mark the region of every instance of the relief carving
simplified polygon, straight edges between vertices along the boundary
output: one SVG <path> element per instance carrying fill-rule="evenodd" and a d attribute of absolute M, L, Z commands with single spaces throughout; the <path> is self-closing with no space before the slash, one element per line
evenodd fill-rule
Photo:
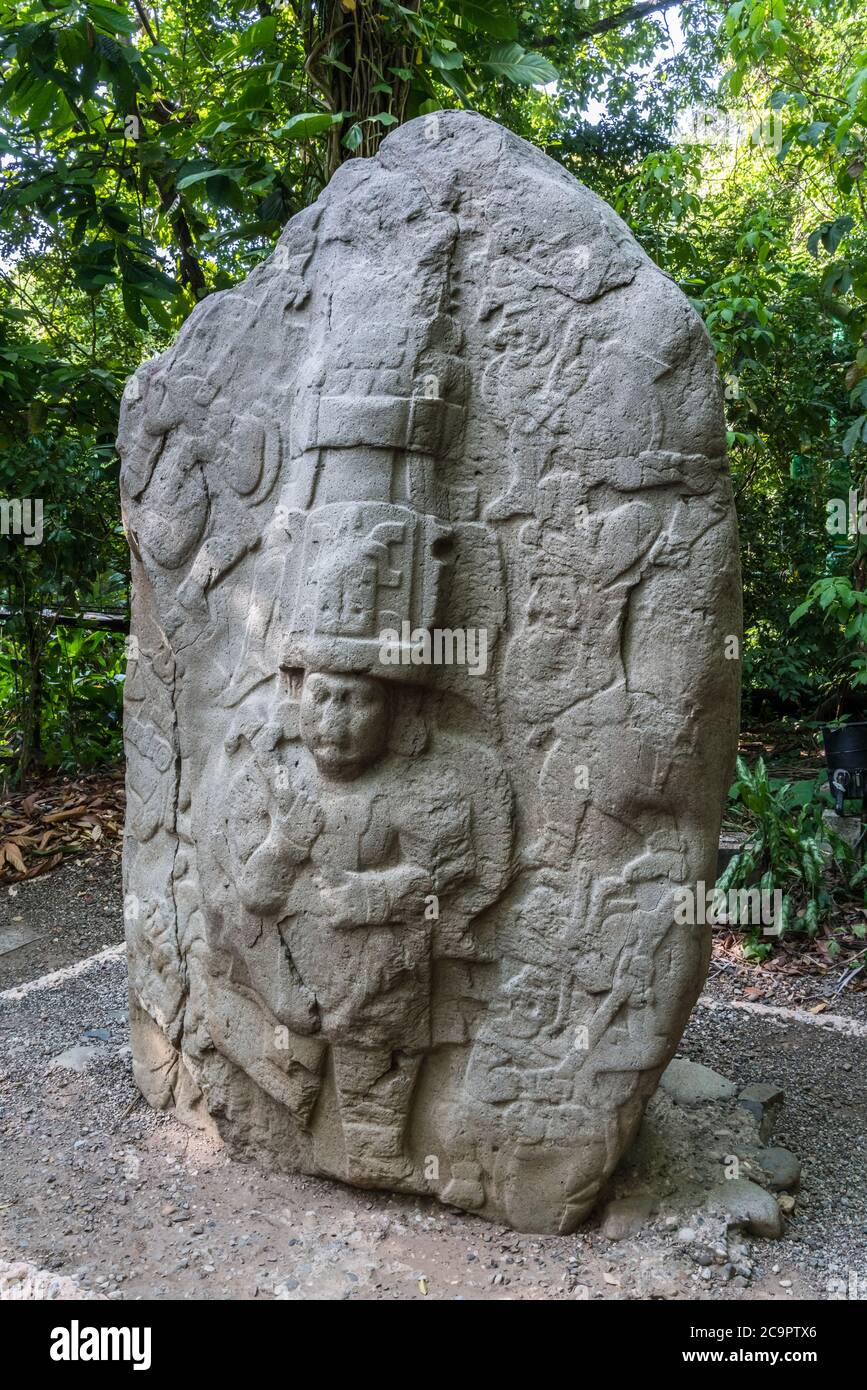
<path fill-rule="evenodd" d="M 705 929 L 674 925 L 674 888 L 713 875 L 720 816 L 735 744 L 739 676 L 723 645 L 740 624 L 737 544 L 713 351 L 696 317 L 607 206 L 539 152 L 479 116 L 451 111 L 410 123 L 389 136 L 375 160 L 350 160 L 244 284 L 200 304 L 167 354 L 143 366 L 126 391 L 120 438 L 124 508 L 135 579 L 133 626 L 144 656 L 126 691 L 130 796 L 126 864 L 135 1074 L 149 1101 L 216 1128 L 238 1153 L 264 1164 L 430 1196 L 528 1231 L 569 1231 L 587 1214 L 630 1140 L 701 987 L 709 949 Z"/>

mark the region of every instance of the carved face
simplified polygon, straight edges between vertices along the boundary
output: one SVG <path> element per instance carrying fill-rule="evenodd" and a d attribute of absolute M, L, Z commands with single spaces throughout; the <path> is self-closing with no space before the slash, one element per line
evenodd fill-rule
<path fill-rule="evenodd" d="M 390 716 L 387 693 L 381 682 L 364 674 L 339 674 L 311 671 L 305 677 L 300 704 L 300 734 L 322 774 L 334 780 L 352 780 L 383 753 L 388 736 Z"/>

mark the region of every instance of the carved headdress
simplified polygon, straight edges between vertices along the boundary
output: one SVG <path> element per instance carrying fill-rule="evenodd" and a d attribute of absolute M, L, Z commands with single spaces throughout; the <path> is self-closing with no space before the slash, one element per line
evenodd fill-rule
<path fill-rule="evenodd" d="M 241 665 L 245 690 L 250 688 L 250 661 L 265 675 L 279 667 L 371 672 L 385 679 L 423 681 L 433 676 L 411 661 L 419 636 L 440 624 L 453 626 L 462 620 L 449 611 L 450 572 L 463 550 L 496 546 L 487 527 L 464 525 L 466 497 L 444 483 L 441 466 L 460 448 L 465 415 L 466 369 L 460 357 L 461 332 L 448 310 L 450 238 L 439 236 L 419 278 L 398 283 L 371 274 L 340 280 L 330 288 L 325 324 L 298 384 L 291 413 L 291 479 L 281 493 L 258 566 L 256 594 L 278 595 L 277 602 L 254 602 L 248 623 L 247 648 Z M 391 636 L 387 663 L 381 657 L 385 633 Z"/>

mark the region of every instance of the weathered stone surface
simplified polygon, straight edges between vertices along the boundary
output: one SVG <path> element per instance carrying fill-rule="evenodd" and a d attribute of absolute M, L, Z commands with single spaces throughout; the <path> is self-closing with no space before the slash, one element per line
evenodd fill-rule
<path fill-rule="evenodd" d="M 735 1096 L 737 1089 L 736 1084 L 707 1066 L 682 1058 L 674 1058 L 662 1074 L 660 1083 L 676 1103 L 687 1106 L 730 1099 Z"/>
<path fill-rule="evenodd" d="M 781 1088 L 774 1083 L 759 1082 L 748 1085 L 738 1094 L 738 1102 L 753 1115 L 757 1122 L 762 1140 L 766 1143 L 772 1136 L 779 1113 L 784 1101 L 784 1094 Z"/>
<path fill-rule="evenodd" d="M 710 931 L 677 920 L 677 890 L 714 879 L 720 816 L 735 745 L 738 675 L 730 640 L 739 630 L 737 543 L 713 353 L 700 321 L 606 205 L 535 149 L 476 115 L 443 112 L 395 131 L 374 161 L 349 161 L 314 206 L 290 221 L 274 253 L 236 289 L 209 298 L 193 313 L 172 349 L 141 368 L 126 389 L 118 447 L 136 594 L 125 712 L 128 759 L 127 912 L 135 1075 L 149 1100 L 216 1126 L 236 1150 L 264 1163 L 425 1194 L 530 1231 L 571 1230 L 587 1213 L 633 1135 L 705 977 Z"/>
<path fill-rule="evenodd" d="M 801 1164 L 799 1159 L 787 1149 L 779 1147 L 770 1147 L 760 1151 L 756 1156 L 772 1191 L 794 1191 L 800 1186 Z"/>
<path fill-rule="evenodd" d="M 743 1227 L 752 1234 L 772 1239 L 780 1238 L 782 1231 L 782 1219 L 779 1204 L 774 1196 L 748 1179 L 738 1178 L 725 1181 L 717 1186 L 709 1195 L 707 1204 L 710 1209 L 724 1212 L 730 1225 Z"/>
<path fill-rule="evenodd" d="M 81 1073 L 85 1071 L 90 1063 L 100 1055 L 102 1049 L 97 1046 L 84 1044 L 75 1044 L 51 1059 L 48 1064 L 48 1070 L 68 1070 Z"/>
<path fill-rule="evenodd" d="M 651 1196 L 636 1195 L 632 1197 L 618 1199 L 609 1203 L 605 1209 L 600 1234 L 613 1241 L 618 1241 L 637 1234 L 650 1219 L 658 1208 L 658 1202 Z"/>

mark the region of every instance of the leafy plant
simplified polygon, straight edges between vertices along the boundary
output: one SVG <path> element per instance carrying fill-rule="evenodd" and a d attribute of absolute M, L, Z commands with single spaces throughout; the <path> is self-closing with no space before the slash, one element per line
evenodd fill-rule
<path fill-rule="evenodd" d="M 7 770 L 7 779 L 21 784 L 32 764 L 73 766 L 117 757 L 121 691 L 118 677 L 122 638 L 74 623 L 88 610 L 124 614 L 128 588 L 128 559 L 117 507 L 117 470 L 112 448 L 71 430 L 56 434 L 46 431 L 0 452 L 0 497 L 26 499 L 42 510 L 42 542 L 28 545 L 21 534 L 0 535 L 0 708 L 3 714 L 0 754 Z"/>
<path fill-rule="evenodd" d="M 833 914 L 838 896 L 858 894 L 863 898 L 867 866 L 859 866 L 851 847 L 822 819 L 829 802 L 821 794 L 822 780 L 818 779 L 806 798 L 789 781 L 775 788 L 761 757 L 752 771 L 742 758 L 737 758 L 737 778 L 730 792 L 730 811 L 748 827 L 749 837 L 716 882 L 718 893 L 757 888 L 760 894 L 780 893 L 780 905 L 773 924 L 773 937 L 801 932 L 813 938 Z M 746 929 L 745 952 L 750 956 L 763 959 L 774 947 L 759 923 L 741 922 Z M 855 933 L 863 937 L 866 929 L 862 925 Z"/>
<path fill-rule="evenodd" d="M 811 586 L 804 601 L 791 613 L 790 624 L 795 625 L 812 609 L 817 608 L 826 615 L 832 625 L 841 661 L 846 663 L 850 669 L 848 676 L 849 684 L 854 687 L 867 685 L 867 591 L 857 589 L 849 575 L 823 576 Z"/>

